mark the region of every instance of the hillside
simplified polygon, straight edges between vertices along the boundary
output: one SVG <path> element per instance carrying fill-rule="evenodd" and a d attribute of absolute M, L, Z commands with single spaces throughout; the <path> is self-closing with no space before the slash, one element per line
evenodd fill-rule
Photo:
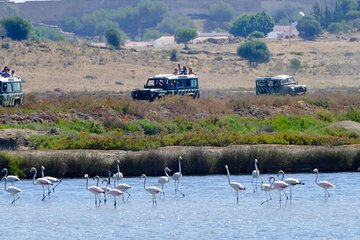
<path fill-rule="evenodd" d="M 289 66 L 290 60 L 294 58 L 301 60 L 301 67 L 295 76 L 299 83 L 307 84 L 310 92 L 317 90 L 342 89 L 360 90 L 360 69 L 358 65 L 360 61 L 360 42 L 349 42 L 350 37 L 360 38 L 360 34 L 351 34 L 353 35 L 326 36 L 316 41 L 304 41 L 300 39 L 293 39 L 291 47 L 288 46 L 288 41 L 265 40 L 272 54 L 271 61 L 256 68 L 250 68 L 247 61 L 240 59 L 236 54 L 236 50 L 240 43 L 206 43 L 190 45 L 191 51 L 182 51 L 183 45 L 177 45 L 173 47 L 112 50 L 99 48 L 93 48 L 81 43 L 57 42 L 9 42 L 10 49 L 0 49 L 0 64 L 17 70 L 18 74 L 24 79 L 24 93 L 34 92 L 61 91 L 69 92 L 78 91 L 88 91 L 92 92 L 107 91 L 118 93 L 123 93 L 135 88 L 141 87 L 149 76 L 161 73 L 170 73 L 178 64 L 191 66 L 200 78 L 201 89 L 205 92 L 218 92 L 222 94 L 242 89 L 253 93 L 254 87 L 254 77 L 261 75 L 294 74 Z M 180 62 L 171 62 L 169 58 L 170 52 L 175 47 L 180 54 Z"/>

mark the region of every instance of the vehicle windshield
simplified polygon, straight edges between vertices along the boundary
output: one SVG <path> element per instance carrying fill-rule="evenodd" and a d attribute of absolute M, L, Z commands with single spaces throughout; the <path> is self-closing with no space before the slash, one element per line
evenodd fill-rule
<path fill-rule="evenodd" d="M 164 84 L 164 79 L 148 79 L 146 86 L 146 88 L 163 88 Z"/>
<path fill-rule="evenodd" d="M 282 79 L 281 81 L 282 85 L 289 85 L 296 84 L 294 78 L 285 78 L 287 79 Z"/>

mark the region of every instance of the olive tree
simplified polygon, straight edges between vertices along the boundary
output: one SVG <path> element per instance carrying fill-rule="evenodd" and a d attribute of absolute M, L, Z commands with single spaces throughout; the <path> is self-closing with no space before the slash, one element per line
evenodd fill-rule
<path fill-rule="evenodd" d="M 23 40 L 28 39 L 30 33 L 32 29 L 32 26 L 30 22 L 22 18 L 18 17 L 6 17 L 0 22 L 6 32 L 6 36 L 14 40 Z"/>
<path fill-rule="evenodd" d="M 175 36 L 176 43 L 184 43 L 185 45 L 185 49 L 188 49 L 188 47 L 187 45 L 189 42 L 197 37 L 197 31 L 193 29 L 189 29 L 183 28 L 177 30 Z"/>
<path fill-rule="evenodd" d="M 296 27 L 299 32 L 299 36 L 305 39 L 314 39 L 318 36 L 319 36 L 322 30 L 321 29 L 320 23 L 317 21 L 312 17 L 307 17 L 305 16 L 299 20 L 297 25 Z"/>
<path fill-rule="evenodd" d="M 241 16 L 233 21 L 230 28 L 229 33 L 235 36 L 239 36 L 246 37 L 251 33 L 255 31 L 257 31 L 261 32 L 265 35 L 270 32 L 271 32 L 274 26 L 274 20 L 272 16 L 268 15 L 264 12 L 260 13 L 257 13 L 253 15 L 248 15 L 246 14 Z"/>
<path fill-rule="evenodd" d="M 111 29 L 106 32 L 105 36 L 108 44 L 116 48 L 118 48 L 125 43 L 126 38 L 126 34 L 122 31 L 118 29 Z"/>
<path fill-rule="evenodd" d="M 267 47 L 267 46 L 264 42 L 260 41 L 250 41 L 242 44 L 238 47 L 237 51 L 237 55 L 248 60 L 250 64 L 250 66 L 256 67 L 258 63 L 265 63 L 269 61 L 270 59 L 270 52 Z"/>

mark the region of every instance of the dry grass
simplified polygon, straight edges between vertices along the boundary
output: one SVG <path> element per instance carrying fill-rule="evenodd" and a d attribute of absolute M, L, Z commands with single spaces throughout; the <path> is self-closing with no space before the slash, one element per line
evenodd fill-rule
<path fill-rule="evenodd" d="M 122 93 L 142 86 L 149 75 L 168 73 L 178 64 L 169 60 L 170 52 L 174 47 L 136 49 L 112 50 L 92 48 L 80 43 L 54 42 L 10 42 L 10 50 L 0 49 L 0 65 L 6 65 L 17 70 L 19 75 L 25 80 L 24 87 L 25 92 L 67 91 L 111 91 Z M 180 53 L 180 64 L 192 66 L 201 79 L 201 88 L 210 92 L 215 90 L 229 92 L 229 90 L 246 89 L 253 91 L 255 77 L 261 75 L 293 74 L 288 64 L 292 58 L 300 59 L 301 66 L 296 76 L 300 83 L 308 84 L 310 90 L 335 88 L 354 88 L 359 89 L 360 73 L 360 44 L 346 40 L 342 38 L 336 39 L 329 37 L 313 42 L 294 39 L 290 48 L 286 40 L 282 41 L 266 40 L 272 55 L 272 60 L 267 64 L 260 65 L 256 68 L 249 68 L 247 62 L 236 56 L 236 49 L 240 44 L 198 44 L 189 46 L 198 53 L 191 54 Z M 183 45 L 176 45 L 176 49 L 181 53 Z"/>

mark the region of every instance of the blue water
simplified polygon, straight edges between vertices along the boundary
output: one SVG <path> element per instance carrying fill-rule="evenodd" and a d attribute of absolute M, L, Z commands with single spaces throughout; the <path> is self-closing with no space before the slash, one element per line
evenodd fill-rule
<path fill-rule="evenodd" d="M 251 180 L 251 175 L 232 175 L 232 180 L 240 182 L 247 187 L 246 191 L 240 193 L 240 202 L 236 205 L 236 194 L 228 185 L 226 175 L 200 176 L 183 176 L 180 183 L 180 189 L 187 195 L 183 198 L 174 196 L 174 182 L 170 181 L 165 187 L 165 199 L 159 199 L 157 207 L 153 207 L 151 197 L 143 188 L 143 182 L 138 178 L 124 178 L 124 182 L 132 185 L 131 196 L 128 201 L 123 202 L 119 200 L 118 207 L 114 208 L 112 198 L 108 198 L 107 204 L 95 209 L 94 196 L 85 189 L 85 179 L 65 179 L 50 199 L 42 202 L 42 187 L 32 185 L 30 180 L 24 180 L 17 184 L 24 192 L 14 206 L 10 204 L 11 198 L 9 194 L 2 190 L 0 194 L 0 212 L 1 220 L 0 231 L 6 239 L 36 239 L 62 239 L 215 239 L 341 239 L 360 239 L 360 233 L 359 223 L 360 217 L 360 173 L 336 173 L 330 174 L 320 173 L 320 180 L 329 180 L 337 187 L 330 190 L 331 197 L 325 202 L 323 190 L 314 184 L 315 174 L 287 174 L 286 177 L 295 177 L 305 182 L 305 186 L 296 186 L 293 190 L 293 200 L 285 202 L 280 206 L 278 200 L 278 192 L 271 192 L 273 200 L 261 206 L 260 203 L 265 200 L 265 192 L 252 193 Z M 158 179 L 154 177 L 148 177 L 147 185 L 156 185 Z M 270 175 L 262 175 L 265 179 Z M 95 183 L 90 179 L 90 185 Z"/>

